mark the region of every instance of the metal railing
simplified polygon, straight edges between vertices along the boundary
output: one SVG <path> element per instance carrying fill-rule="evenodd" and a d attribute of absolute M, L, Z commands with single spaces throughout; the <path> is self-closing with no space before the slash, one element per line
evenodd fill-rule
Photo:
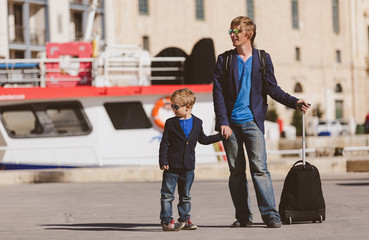
<path fill-rule="evenodd" d="M 12 87 L 22 86 L 25 84 L 30 84 L 34 86 L 46 87 L 48 81 L 81 81 L 80 75 L 84 73 L 91 73 L 92 81 L 91 85 L 95 85 L 94 79 L 99 76 L 104 78 L 105 86 L 123 86 L 132 85 L 141 86 L 150 85 L 152 81 L 161 80 L 180 80 L 183 84 L 183 67 L 185 58 L 181 57 L 146 57 L 144 58 L 125 56 L 119 57 L 97 58 L 79 58 L 57 59 L 46 58 L 34 59 L 0 59 L 0 86 L 12 85 Z M 173 63 L 177 63 L 178 67 L 151 67 L 151 64 L 156 62 Z M 156 76 L 152 76 L 152 72 L 170 72 L 172 75 Z M 26 64 L 29 63 L 34 63 L 35 67 L 30 68 L 24 67 L 25 68 L 17 67 L 17 64 Z M 82 63 L 91 63 L 91 68 L 84 68 L 79 65 Z M 114 80 L 122 80 L 124 83 L 112 84 Z M 73 79 L 70 78 L 70 71 L 76 72 Z M 128 84 L 123 81 L 127 79 L 131 80 Z M 53 73 L 61 73 L 54 77 Z"/>
<path fill-rule="evenodd" d="M 369 153 L 369 146 L 357 146 L 355 147 L 343 147 L 342 152 L 343 156 L 347 156 L 347 153 L 350 152 L 355 152 L 366 151 L 366 155 L 367 154 Z"/>
<path fill-rule="evenodd" d="M 6 86 L 11 85 L 12 87 L 23 86 L 26 84 L 30 84 L 34 86 L 46 87 L 46 82 L 54 80 L 48 73 L 61 73 L 65 72 L 65 69 L 59 68 L 47 68 L 46 64 L 59 63 L 57 64 L 64 63 L 69 64 L 85 62 L 92 62 L 96 60 L 92 58 L 72 58 L 67 60 L 63 59 L 8 59 L 0 60 L 0 82 L 1 86 Z M 34 67 L 17 67 L 17 64 L 26 64 L 31 63 L 35 64 Z M 63 81 L 70 81 L 73 79 L 66 77 L 58 77 L 57 80 L 62 82 Z M 92 71 L 91 69 L 78 68 L 78 73 Z M 83 80 L 77 77 L 73 80 L 79 81 L 77 80 Z"/>
<path fill-rule="evenodd" d="M 288 149 L 284 150 L 267 150 L 267 154 L 270 155 L 299 155 L 299 157 L 302 157 L 302 149 Z M 307 148 L 306 150 L 305 148 L 305 153 L 315 153 L 316 151 L 316 149 L 311 148 Z"/>

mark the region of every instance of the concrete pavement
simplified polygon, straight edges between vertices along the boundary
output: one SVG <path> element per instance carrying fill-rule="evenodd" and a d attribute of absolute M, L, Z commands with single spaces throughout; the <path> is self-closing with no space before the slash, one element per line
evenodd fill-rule
<path fill-rule="evenodd" d="M 20 239 L 53 239 L 60 240 L 71 239 L 75 240 L 94 239 L 114 240 L 131 239 L 204 239 L 333 239 L 368 239 L 369 234 L 368 221 L 369 211 L 368 205 L 369 195 L 369 173 L 340 173 L 332 174 L 322 173 L 324 195 L 327 207 L 327 217 L 324 223 L 302 223 L 283 226 L 279 229 L 268 229 L 262 223 L 256 204 L 256 200 L 252 184 L 250 181 L 252 203 L 254 212 L 254 225 L 250 228 L 230 229 L 230 225 L 234 220 L 234 211 L 231 201 L 226 180 L 204 180 L 196 179 L 191 191 L 192 199 L 192 221 L 198 225 L 199 229 L 195 231 L 162 232 L 159 224 L 160 198 L 160 181 L 138 182 L 63 183 L 0 185 L 0 238 L 5 240 Z M 283 183 L 284 177 L 272 174 L 276 199 L 278 205 Z M 174 218 L 178 213 L 174 207 Z"/>

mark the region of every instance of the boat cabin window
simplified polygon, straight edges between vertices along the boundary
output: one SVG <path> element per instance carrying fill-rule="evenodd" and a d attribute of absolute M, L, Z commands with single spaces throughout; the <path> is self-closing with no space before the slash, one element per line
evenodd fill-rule
<path fill-rule="evenodd" d="M 110 118 L 115 129 L 119 130 L 126 129 L 140 129 L 151 128 L 152 125 L 149 119 L 144 110 L 141 102 L 115 102 L 113 103 L 105 103 L 104 106 Z"/>
<path fill-rule="evenodd" d="M 2 112 L 2 115 L 3 119 L 7 124 L 7 128 L 10 135 L 11 136 L 26 136 L 32 134 L 42 134 L 43 130 L 35 115 L 31 109 L 20 109 L 18 110 L 11 110 Z"/>
<path fill-rule="evenodd" d="M 78 109 L 74 109 L 73 106 L 66 107 L 64 106 L 55 106 L 57 107 L 53 107 L 46 109 L 46 112 L 48 116 L 52 122 L 56 131 L 59 133 L 70 133 L 85 132 L 89 130 L 87 125 L 86 123 L 80 115 Z"/>
<path fill-rule="evenodd" d="M 84 112 L 81 104 L 76 101 L 69 101 L 67 102 L 45 102 L 24 104 L 4 106 L 0 106 L 0 113 L 1 119 L 7 132 L 10 137 L 19 138 L 46 137 L 75 136 L 84 135 L 88 134 L 93 130 Z"/>

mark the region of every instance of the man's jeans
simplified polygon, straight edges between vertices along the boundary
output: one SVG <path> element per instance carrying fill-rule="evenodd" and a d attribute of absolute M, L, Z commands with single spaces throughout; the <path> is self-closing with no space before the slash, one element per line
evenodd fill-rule
<path fill-rule="evenodd" d="M 231 127 L 233 132 L 230 138 L 223 141 L 224 146 L 228 161 L 230 172 L 229 183 L 229 187 L 231 195 L 236 212 L 236 220 L 245 222 L 249 220 L 252 221 L 252 216 L 250 200 L 246 175 L 246 160 L 243 147 L 245 143 L 246 151 L 249 159 L 250 171 L 256 194 L 259 209 L 264 223 L 267 223 L 270 218 L 274 216 L 280 219 L 279 214 L 275 207 L 275 202 L 273 188 L 271 178 L 267 168 L 267 158 L 264 135 L 253 120 L 249 122 L 241 123 L 231 123 Z"/>
<path fill-rule="evenodd" d="M 167 170 L 164 170 L 163 175 L 162 185 L 161 192 L 161 210 L 160 214 L 161 224 L 167 224 L 173 220 L 172 215 L 172 203 L 174 199 L 174 195 L 177 183 L 178 181 L 178 186 L 179 202 L 177 206 L 178 210 L 179 217 L 178 221 L 185 222 L 190 216 L 191 205 L 190 200 L 191 200 L 190 191 L 192 184 L 194 180 L 194 170 L 180 169 L 171 169 Z"/>

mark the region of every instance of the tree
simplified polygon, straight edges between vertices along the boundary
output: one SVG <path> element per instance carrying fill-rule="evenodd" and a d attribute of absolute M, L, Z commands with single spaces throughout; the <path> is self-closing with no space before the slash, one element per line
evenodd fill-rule
<path fill-rule="evenodd" d="M 320 103 L 315 107 L 314 107 L 312 111 L 313 115 L 314 116 L 318 117 L 320 119 L 322 118 L 324 113 L 322 109 L 321 110 L 321 105 Z"/>
<path fill-rule="evenodd" d="M 268 110 L 266 114 L 266 120 L 269 121 L 273 122 L 277 122 L 278 116 L 277 110 L 276 110 L 274 102 L 272 102 L 269 109 Z"/>
<path fill-rule="evenodd" d="M 298 136 L 302 136 L 302 114 L 301 112 L 296 110 L 293 114 L 292 119 L 291 125 L 293 125 L 296 129 L 296 135 Z"/>

